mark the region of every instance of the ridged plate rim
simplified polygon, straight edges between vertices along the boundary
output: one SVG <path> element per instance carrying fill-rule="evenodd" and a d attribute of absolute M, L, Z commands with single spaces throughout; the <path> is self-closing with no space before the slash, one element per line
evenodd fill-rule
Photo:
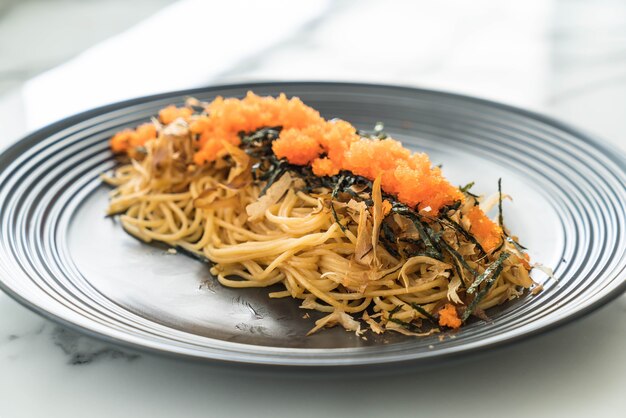
<path fill-rule="evenodd" d="M 556 119 L 531 111 L 508 105 L 470 96 L 447 92 L 394 85 L 358 83 L 297 81 L 299 82 L 268 82 L 221 85 L 169 92 L 132 99 L 92 109 L 51 124 L 28 135 L 5 150 L 0 157 L 0 161 L 6 161 L 18 156 L 30 146 L 47 137 L 96 116 L 142 104 L 178 97 L 217 92 L 229 89 L 251 89 L 271 87 L 280 90 L 281 87 L 313 86 L 332 89 L 350 88 L 377 89 L 443 97 L 450 99 L 474 103 L 525 117 L 566 133 L 590 145 L 622 169 L 622 175 L 626 168 L 626 156 L 621 152 L 611 148 L 600 140 Z M 222 356 L 214 355 L 202 356 L 169 350 L 114 337 L 105 333 L 96 331 L 67 320 L 52 313 L 42 306 L 24 297 L 14 290 L 0 276 L 0 289 L 27 308 L 62 325 L 100 339 L 134 349 L 195 359 L 289 366 L 336 366 L 373 365 L 389 362 L 414 362 L 439 361 L 509 344 L 546 332 L 575 320 L 594 311 L 620 295 L 626 290 L 626 279 L 623 268 L 615 279 L 622 281 L 613 290 L 580 309 L 573 309 L 559 319 L 538 327 L 528 329 L 521 333 L 485 344 L 476 344 L 466 347 L 456 347 L 443 352 L 435 351 L 417 356 L 398 356 L 391 358 L 379 359 L 374 355 L 356 362 L 330 358 L 323 361 L 311 359 L 307 361 L 288 359 L 281 361 L 265 359 L 254 353 L 226 353 Z M 0 174 L 6 169 L 2 167 Z"/>

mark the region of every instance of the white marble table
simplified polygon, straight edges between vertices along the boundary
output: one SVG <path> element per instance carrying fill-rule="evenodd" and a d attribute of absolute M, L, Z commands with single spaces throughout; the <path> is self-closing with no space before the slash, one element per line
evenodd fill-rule
<path fill-rule="evenodd" d="M 489 1 L 403 2 L 282 2 L 273 0 L 262 4 L 238 1 L 213 3 L 183 0 L 135 27 L 95 47 L 70 62 L 33 79 L 0 100 L 0 147 L 51 121 L 86 108 L 133 96 L 212 83 L 272 79 L 321 79 L 386 82 L 457 91 L 506 102 L 551 114 L 601 136 L 626 153 L 626 60 L 626 4 L 609 0 L 591 3 L 561 1 L 493 2 Z M 128 352 L 76 334 L 38 316 L 0 293 L 0 417 L 145 416 L 249 416 L 506 416 L 623 417 L 626 412 L 626 295 L 587 317 L 542 336 L 449 365 L 377 377 L 363 376 L 329 377 L 313 373 L 271 375 Z M 181 57 L 194 56 L 194 65 L 181 64 Z"/>

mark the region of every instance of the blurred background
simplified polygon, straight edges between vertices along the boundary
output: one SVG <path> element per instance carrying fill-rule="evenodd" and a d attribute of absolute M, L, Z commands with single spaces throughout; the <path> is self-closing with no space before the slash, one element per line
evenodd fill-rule
<path fill-rule="evenodd" d="M 551 113 L 617 142 L 626 108 L 626 2 L 619 0 L 531 0 L 520 2 L 447 0 L 436 2 L 429 1 L 269 0 L 258 2 L 241 0 L 221 1 L 181 0 L 0 0 L 0 121 L 5 137 L 13 138 L 62 117 L 98 105 L 141 95 L 210 84 L 257 80 L 316 79 L 394 83 L 461 92 Z"/>
<path fill-rule="evenodd" d="M 600 137 L 626 152 L 626 1 L 620 0 L 472 0 L 413 1 L 287 0 L 246 1 L 242 0 L 0 0 L 0 150 L 34 129 L 89 108 L 137 96 L 212 84 L 272 80 L 331 80 L 398 84 L 464 93 L 519 106 L 554 116 Z M 442 406 L 465 416 L 583 416 L 622 417 L 626 408 L 625 387 L 626 295 L 598 312 L 574 324 L 468 362 L 367 382 L 370 395 L 354 402 L 343 392 L 364 383 L 356 378 L 339 380 L 281 375 L 282 386 L 268 385 L 266 376 L 243 375 L 144 354 L 140 360 L 51 324 L 0 293 L 0 416 L 34 416 L 31 410 L 44 406 L 54 416 L 117 415 L 131 412 L 140 417 L 146 405 L 154 406 L 152 416 L 177 416 L 180 408 L 171 398 L 185 400 L 186 410 L 202 414 L 219 404 L 222 410 L 260 410 L 273 399 L 275 409 L 300 411 L 292 416 L 344 415 L 379 416 L 389 402 L 399 416 L 413 416 L 419 410 L 429 416 L 440 415 Z M 311 407 L 308 414 L 302 412 L 308 402 Z"/>

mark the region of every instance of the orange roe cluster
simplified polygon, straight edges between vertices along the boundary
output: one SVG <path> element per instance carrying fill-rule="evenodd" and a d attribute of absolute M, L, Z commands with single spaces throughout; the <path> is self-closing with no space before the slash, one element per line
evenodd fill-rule
<path fill-rule="evenodd" d="M 466 215 L 471 222 L 470 231 L 480 243 L 486 252 L 490 252 L 499 246 L 501 242 L 503 232 L 500 226 L 495 223 L 490 219 L 486 215 L 478 206 L 473 206 Z"/>
<path fill-rule="evenodd" d="M 114 153 L 127 153 L 131 158 L 135 157 L 137 147 L 142 147 L 149 140 L 155 138 L 157 134 L 156 127 L 151 123 L 147 123 L 139 126 L 134 130 L 130 129 L 126 129 L 115 134 L 110 141 L 110 147 Z"/>
<path fill-rule="evenodd" d="M 431 168 L 431 162 L 425 154 L 414 154 L 393 139 L 375 140 L 360 137 L 350 123 L 340 120 L 325 121 L 317 111 L 306 105 L 298 98 L 288 99 L 283 93 L 277 97 L 260 97 L 249 91 L 243 99 L 219 97 L 205 107 L 206 115 L 191 120 L 190 130 L 199 136 L 199 148 L 194 157 L 194 163 L 201 164 L 212 161 L 218 157 L 226 142 L 236 146 L 240 144 L 239 132 L 250 132 L 263 127 L 282 126 L 282 131 L 272 147 L 275 155 L 297 165 L 312 165 L 314 175 L 331 176 L 344 169 L 373 180 L 380 174 L 382 178 L 381 185 L 386 192 L 397 195 L 399 200 L 412 207 L 419 205 L 419 209 L 428 212 L 437 213 L 441 207 L 464 198 L 463 194 L 443 178 L 438 168 Z"/>
<path fill-rule="evenodd" d="M 276 98 L 270 97 L 261 97 L 250 92 L 242 99 L 217 97 L 214 101 L 206 106 L 206 116 L 201 116 L 193 120 L 190 125 L 190 130 L 194 133 L 199 135 L 199 149 L 193 158 L 196 165 L 216 160 L 220 151 L 224 148 L 222 140 L 236 146 L 240 144 L 239 132 L 250 132 L 263 127 L 283 126 L 282 136 L 287 137 L 291 144 L 288 161 L 302 165 L 307 163 L 321 152 L 320 147 L 305 136 L 296 135 L 298 131 L 324 122 L 318 112 L 307 106 L 298 98 L 288 99 L 283 93 Z"/>
<path fill-rule="evenodd" d="M 439 322 L 438 320 L 440 326 L 445 326 L 456 329 L 462 325 L 462 321 L 458 316 L 455 306 L 451 304 L 446 304 L 439 312 Z"/>
<path fill-rule="evenodd" d="M 426 214 L 436 215 L 441 208 L 456 201 L 464 201 L 464 195 L 443 177 L 439 168 L 433 168 L 427 155 L 423 153 L 413 153 L 391 138 L 380 140 L 361 137 L 350 123 L 340 120 L 327 121 L 314 109 L 305 105 L 297 96 L 289 99 L 283 94 L 276 97 L 260 97 L 249 91 L 243 99 L 218 97 L 205 106 L 205 114 L 195 115 L 190 107 L 169 106 L 159 111 L 159 120 L 166 125 L 180 118 L 188 122 L 190 131 L 198 137 L 197 151 L 194 155 L 194 162 L 199 165 L 216 160 L 221 156 L 226 144 L 240 145 L 239 132 L 251 132 L 264 127 L 282 126 L 279 138 L 273 142 L 272 149 L 276 156 L 297 165 L 311 165 L 314 174 L 318 176 L 331 176 L 345 170 L 372 180 L 380 175 L 382 190 L 398 197 L 399 201 Z M 502 233 L 501 228 L 487 217 L 477 206 L 470 210 L 471 231 L 487 252 L 499 246 Z M 149 139 L 157 137 L 154 124 L 145 124 L 134 130 L 125 130 L 115 135 L 110 142 L 113 152 L 127 152 L 132 158 L 136 147 L 141 146 Z"/>
<path fill-rule="evenodd" d="M 400 201 L 419 210 L 435 214 L 444 206 L 465 198 L 462 193 L 443 178 L 439 168 L 432 168 L 428 155 L 421 153 L 412 153 L 398 142 L 392 139 L 383 140 L 364 138 L 358 135 L 355 128 L 350 124 L 342 120 L 327 121 L 323 120 L 302 129 L 285 129 L 273 144 L 273 150 L 277 157 L 287 159 L 290 163 L 300 165 L 311 164 L 314 174 L 318 176 L 333 176 L 343 169 L 372 180 L 381 175 L 381 187 L 388 193 L 396 195 Z"/>
<path fill-rule="evenodd" d="M 179 108 L 173 105 L 171 105 L 164 108 L 159 111 L 159 120 L 164 124 L 169 124 L 179 118 L 186 120 L 190 118 L 193 113 L 192 109 L 188 107 L 183 107 Z"/>

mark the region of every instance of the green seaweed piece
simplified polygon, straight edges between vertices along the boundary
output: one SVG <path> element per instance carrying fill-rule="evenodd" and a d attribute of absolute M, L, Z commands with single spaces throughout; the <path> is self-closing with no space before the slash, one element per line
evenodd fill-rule
<path fill-rule="evenodd" d="M 499 274 L 499 271 L 501 271 L 502 264 L 511 254 L 507 252 L 503 252 L 498 258 L 498 259 L 489 265 L 482 274 L 478 276 L 467 290 L 467 293 L 471 294 L 475 292 L 478 288 L 482 282 L 494 275 L 497 277 L 496 272 Z"/>

